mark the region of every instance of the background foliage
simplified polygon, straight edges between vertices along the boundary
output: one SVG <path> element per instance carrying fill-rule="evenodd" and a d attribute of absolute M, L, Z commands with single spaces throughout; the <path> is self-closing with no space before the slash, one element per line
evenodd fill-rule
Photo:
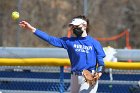
<path fill-rule="evenodd" d="M 42 40 L 39 39 L 32 34 L 27 31 L 25 31 L 18 26 L 18 22 L 22 20 L 26 20 L 27 21 L 37 28 L 42 30 L 46 32 L 51 35 L 58 37 L 66 36 L 67 34 L 67 26 L 71 19 L 75 16 L 83 14 L 84 8 L 84 0 L 0 0 L 0 45 L 6 47 L 16 47 L 14 46 L 23 47 L 52 47 L 47 43 Z M 114 36 L 123 32 L 126 27 L 130 30 L 130 45 L 134 48 L 140 48 L 140 37 L 139 39 L 140 33 L 140 4 L 140 0 L 86 0 L 88 1 L 87 16 L 90 20 L 91 27 L 90 31 L 90 35 L 94 37 L 110 37 Z M 125 37 L 123 37 L 116 41 L 106 42 L 101 42 L 103 46 L 108 46 L 108 45 L 112 46 L 116 48 L 125 48 Z M 13 21 L 11 18 L 11 12 L 14 11 L 19 11 L 21 16 L 19 21 Z"/>

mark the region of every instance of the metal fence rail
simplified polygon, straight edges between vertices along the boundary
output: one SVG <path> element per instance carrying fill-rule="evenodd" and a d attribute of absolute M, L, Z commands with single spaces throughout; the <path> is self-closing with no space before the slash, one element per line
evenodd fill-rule
<path fill-rule="evenodd" d="M 61 93 L 59 92 L 55 92 L 49 91 L 45 92 L 47 91 L 29 91 L 17 90 L 0 90 L 0 93 L 2 92 L 3 93 Z M 67 93 L 71 93 L 69 92 L 64 92 Z"/>
<path fill-rule="evenodd" d="M 59 48 L 32 48 L 16 47 L 0 47 L 0 58 L 68 58 L 68 55 L 66 50 Z M 117 51 L 116 55 L 114 56 L 116 56 L 118 60 L 124 61 L 128 61 L 126 60 L 130 59 L 134 61 L 140 61 L 140 50 L 138 49 L 130 49 L 132 50 L 126 49 L 116 49 Z"/>

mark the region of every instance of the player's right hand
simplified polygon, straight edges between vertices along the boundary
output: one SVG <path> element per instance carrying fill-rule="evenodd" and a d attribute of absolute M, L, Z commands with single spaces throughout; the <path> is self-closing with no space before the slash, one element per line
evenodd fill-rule
<path fill-rule="evenodd" d="M 25 21 L 21 21 L 19 24 L 20 27 L 30 31 L 35 32 L 36 28 L 35 28 L 29 24 L 29 23 Z"/>
<path fill-rule="evenodd" d="M 94 81 L 95 79 L 96 81 L 101 77 L 102 73 L 100 72 L 98 73 L 93 74 L 95 75 L 94 77 Z"/>

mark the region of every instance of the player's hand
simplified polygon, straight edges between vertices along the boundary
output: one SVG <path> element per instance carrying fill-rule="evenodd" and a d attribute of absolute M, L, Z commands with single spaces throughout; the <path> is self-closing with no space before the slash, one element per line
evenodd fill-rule
<path fill-rule="evenodd" d="M 35 32 L 36 28 L 35 28 L 29 24 L 29 23 L 25 21 L 21 21 L 19 24 L 20 27 L 30 31 Z"/>
<path fill-rule="evenodd" d="M 103 74 L 99 72 L 100 73 L 95 73 L 95 74 L 94 78 L 96 82 L 101 76 Z"/>

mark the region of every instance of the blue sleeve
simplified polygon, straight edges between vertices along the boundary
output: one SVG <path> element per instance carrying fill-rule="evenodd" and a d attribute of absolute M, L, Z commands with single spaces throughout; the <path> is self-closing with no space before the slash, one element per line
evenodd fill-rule
<path fill-rule="evenodd" d="M 96 41 L 96 43 L 94 45 L 96 51 L 97 59 L 98 69 L 97 67 L 97 72 L 102 72 L 102 69 L 104 65 L 104 60 L 103 59 L 105 56 L 105 54 L 102 46 L 99 41 Z"/>
<path fill-rule="evenodd" d="M 34 33 L 35 35 L 42 39 L 46 41 L 50 44 L 56 47 L 64 48 L 67 49 L 66 42 L 65 43 L 66 38 L 59 38 L 52 36 L 51 36 L 46 33 L 42 31 L 37 29 Z"/>

